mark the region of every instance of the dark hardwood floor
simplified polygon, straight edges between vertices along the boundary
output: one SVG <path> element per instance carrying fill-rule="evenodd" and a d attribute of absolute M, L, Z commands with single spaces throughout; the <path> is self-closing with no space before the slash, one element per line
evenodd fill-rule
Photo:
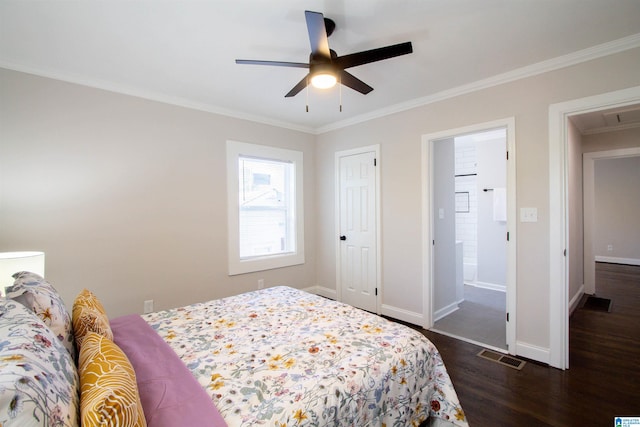
<path fill-rule="evenodd" d="M 596 296 L 612 299 L 611 313 L 577 308 L 570 320 L 570 369 L 563 371 L 530 361 L 520 371 L 477 357 L 480 347 L 428 331 L 421 331 L 439 348 L 471 427 L 494 426 L 613 426 L 614 416 L 640 416 L 640 266 L 632 266 L 598 263 L 596 270 Z"/>

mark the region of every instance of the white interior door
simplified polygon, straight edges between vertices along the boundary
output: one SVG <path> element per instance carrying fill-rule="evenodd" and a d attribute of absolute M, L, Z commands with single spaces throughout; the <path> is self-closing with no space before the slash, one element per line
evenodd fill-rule
<path fill-rule="evenodd" d="M 339 244 L 337 273 L 339 290 L 339 297 L 341 301 L 377 314 L 378 272 L 377 225 L 377 170 L 376 150 L 366 151 L 351 151 L 336 153 L 337 178 L 338 240 Z"/>

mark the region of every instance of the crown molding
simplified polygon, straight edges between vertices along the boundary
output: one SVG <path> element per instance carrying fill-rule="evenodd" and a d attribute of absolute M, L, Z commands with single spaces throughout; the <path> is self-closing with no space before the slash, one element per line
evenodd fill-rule
<path fill-rule="evenodd" d="M 317 135 L 386 116 L 420 107 L 503 84 L 538 75 L 632 49 L 640 47 L 640 33 L 537 63 L 454 88 L 380 109 L 327 125 L 315 128 L 233 110 L 214 105 L 194 102 L 183 98 L 143 90 L 97 79 L 49 70 L 39 69 L 8 61 L 0 60 L 0 67 L 16 71 L 94 88 L 201 111 L 306 133 Z"/>
<path fill-rule="evenodd" d="M 122 94 L 148 100 L 215 114 L 229 117 L 297 131 L 312 134 L 316 133 L 314 128 L 276 120 L 266 117 L 246 113 L 204 103 L 199 103 L 183 98 L 169 96 L 165 94 L 153 92 L 92 78 L 49 70 L 35 68 L 12 62 L 0 60 L 0 67 L 10 70 L 84 86 L 115 93 Z"/>
<path fill-rule="evenodd" d="M 535 76 L 582 63 L 628 50 L 640 47 L 640 33 L 581 50 L 565 55 L 533 64 L 468 84 L 443 91 L 424 97 L 418 98 L 402 103 L 397 104 L 325 126 L 316 129 L 316 134 L 320 134 L 389 115 L 442 101 L 448 99 L 522 79 Z"/>

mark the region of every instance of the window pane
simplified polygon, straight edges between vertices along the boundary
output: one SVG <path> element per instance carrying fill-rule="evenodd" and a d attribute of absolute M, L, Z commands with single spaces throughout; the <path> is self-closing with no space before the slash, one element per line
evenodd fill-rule
<path fill-rule="evenodd" d="M 277 161 L 239 156 L 239 230 L 240 234 L 239 245 L 241 259 L 287 253 L 295 251 L 294 196 L 292 178 L 294 174 L 294 167 L 291 162 Z"/>
<path fill-rule="evenodd" d="M 229 275 L 241 274 L 303 264 L 305 260 L 304 253 L 304 207 L 302 190 L 304 186 L 303 173 L 303 152 L 264 145 L 251 144 L 235 141 L 227 141 L 227 167 L 228 245 Z"/>

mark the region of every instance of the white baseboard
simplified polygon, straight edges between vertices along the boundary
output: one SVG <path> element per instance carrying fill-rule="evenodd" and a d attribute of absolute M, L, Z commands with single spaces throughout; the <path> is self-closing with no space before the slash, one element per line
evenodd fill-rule
<path fill-rule="evenodd" d="M 381 315 L 387 316 L 399 320 L 416 325 L 423 326 L 425 325 L 424 316 L 420 313 L 413 312 L 405 309 L 395 307 L 384 304 L 381 307 Z M 304 291 L 325 297 L 330 299 L 337 300 L 337 290 L 318 285 L 308 287 L 303 289 Z"/>
<path fill-rule="evenodd" d="M 486 282 L 476 281 L 475 282 L 465 283 L 466 285 L 473 286 L 480 288 L 488 289 L 496 291 L 506 292 L 506 285 L 503 285 Z"/>
<path fill-rule="evenodd" d="M 383 304 L 381 307 L 381 314 L 383 315 L 415 325 L 424 326 L 425 324 L 424 316 L 420 313 L 413 312 L 405 309 L 394 307 L 389 305 Z"/>
<path fill-rule="evenodd" d="M 601 262 L 618 264 L 633 265 L 640 266 L 640 259 L 628 258 L 615 257 L 601 256 L 595 256 L 595 262 Z"/>
<path fill-rule="evenodd" d="M 585 290 L 584 284 L 582 284 L 576 293 L 571 299 L 569 303 L 569 315 L 570 315 L 574 312 L 578 305 L 581 299 L 584 294 L 584 288 Z"/>
<path fill-rule="evenodd" d="M 515 355 L 525 357 L 536 361 L 544 363 L 549 364 L 550 360 L 550 352 L 549 348 L 545 348 L 526 343 L 517 340 L 516 344 Z"/>
<path fill-rule="evenodd" d="M 337 300 L 337 291 L 334 289 L 329 288 L 317 285 L 310 287 L 302 289 L 307 292 L 311 293 L 325 297 L 330 299 Z"/>
<path fill-rule="evenodd" d="M 433 321 L 435 322 L 440 319 L 458 310 L 459 308 L 458 304 L 459 303 L 455 302 L 438 310 L 434 312 L 433 317 Z"/>

